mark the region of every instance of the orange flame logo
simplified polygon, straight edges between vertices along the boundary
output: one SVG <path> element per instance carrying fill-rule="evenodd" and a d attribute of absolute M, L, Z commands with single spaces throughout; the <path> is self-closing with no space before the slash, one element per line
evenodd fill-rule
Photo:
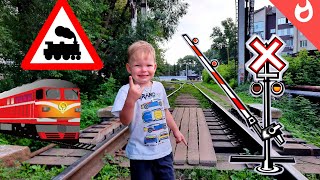
<path fill-rule="evenodd" d="M 63 102 L 58 105 L 58 110 L 62 113 L 64 113 L 67 108 L 67 104 Z"/>

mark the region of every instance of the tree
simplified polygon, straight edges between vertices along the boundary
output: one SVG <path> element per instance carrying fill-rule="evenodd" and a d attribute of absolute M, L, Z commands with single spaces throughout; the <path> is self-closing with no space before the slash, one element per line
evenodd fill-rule
<path fill-rule="evenodd" d="M 196 56 L 188 55 L 182 58 L 178 59 L 177 64 L 177 69 L 178 71 L 185 70 L 186 68 L 186 63 L 188 67 L 188 69 L 195 71 L 198 75 L 200 75 L 203 68 L 203 67 L 200 62 L 197 58 Z"/>
<path fill-rule="evenodd" d="M 45 1 L 41 0 L 1 0 L 0 5 L 0 60 L 9 61 L 13 61 L 12 65 L 4 66 L 0 67 L 0 73 L 4 73 L 7 79 L 11 79 L 13 86 L 17 86 L 40 79 L 47 78 L 58 78 L 71 81 L 79 86 L 82 92 L 87 92 L 91 95 L 96 94 L 97 87 L 108 78 L 112 76 L 122 83 L 128 80 L 125 68 L 127 60 L 127 49 L 130 44 L 138 40 L 144 40 L 150 42 L 156 48 L 156 56 L 160 74 L 164 67 L 164 59 L 163 50 L 159 47 L 158 42 L 169 39 L 172 35 L 178 23 L 178 21 L 186 12 L 187 4 L 179 0 L 172 2 L 164 0 L 151 0 L 147 2 L 150 7 L 149 16 L 145 18 L 138 17 L 138 23 L 135 31 L 131 28 L 130 19 L 130 15 L 129 0 L 97 0 L 93 1 L 81 0 L 69 0 L 68 2 L 73 10 L 100 57 L 104 63 L 104 68 L 99 71 L 23 71 L 20 66 L 22 60 L 52 9 L 56 1 L 50 0 Z M 6 87 L 1 90 L 9 89 L 12 87 Z M 137 1 L 138 6 L 141 1 Z"/>
<path fill-rule="evenodd" d="M 228 61 L 231 59 L 237 59 L 237 41 L 236 36 L 237 32 L 237 28 L 235 24 L 231 18 L 227 18 L 227 19 L 221 22 L 221 24 L 223 28 L 223 30 L 219 27 L 217 27 L 217 26 L 213 28 L 213 32 L 210 36 L 213 40 L 211 47 L 215 50 L 216 50 L 222 63 L 230 62 Z"/>

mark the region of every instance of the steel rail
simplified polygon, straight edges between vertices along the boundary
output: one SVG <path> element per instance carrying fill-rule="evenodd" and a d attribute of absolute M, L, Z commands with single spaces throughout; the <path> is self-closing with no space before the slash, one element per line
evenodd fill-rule
<path fill-rule="evenodd" d="M 99 143 L 96 150 L 87 154 L 70 166 L 64 171 L 54 178 L 54 180 L 59 180 L 72 179 L 76 180 L 81 179 L 90 179 L 94 176 L 99 173 L 99 172 L 105 164 L 104 160 L 103 160 L 106 154 L 109 153 L 114 153 L 118 150 L 120 149 L 126 144 L 129 137 L 129 131 L 128 127 L 124 127 L 118 131 L 121 131 L 119 132 L 114 132 L 114 134 L 109 138 Z"/>
<path fill-rule="evenodd" d="M 183 84 L 180 84 L 180 87 L 168 95 L 167 94 L 167 98 L 168 98 L 181 89 L 186 83 L 185 81 Z"/>

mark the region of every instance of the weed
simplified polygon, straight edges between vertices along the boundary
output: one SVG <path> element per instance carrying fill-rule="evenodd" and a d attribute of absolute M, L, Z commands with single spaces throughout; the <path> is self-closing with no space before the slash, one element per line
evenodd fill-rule
<path fill-rule="evenodd" d="M 0 166 L 0 179 L 40 179 L 42 180 L 51 179 L 56 176 L 60 173 L 65 169 L 65 166 L 57 167 L 53 167 L 49 169 L 44 165 L 31 165 L 27 163 L 23 163 L 19 166 L 15 167 L 6 167 Z"/>
<path fill-rule="evenodd" d="M 241 171 L 236 171 L 232 170 L 230 171 L 218 170 L 214 168 L 209 170 L 200 169 L 198 168 L 193 168 L 195 169 L 176 170 L 175 175 L 176 173 L 176 179 L 192 179 L 213 180 L 244 180 L 242 179 L 251 180 L 257 180 L 257 179 L 262 180 L 266 180 L 273 179 L 267 176 L 263 176 L 256 173 L 251 170 L 246 169 Z"/>
<path fill-rule="evenodd" d="M 116 161 L 113 155 L 108 154 L 104 157 L 104 161 L 105 165 L 96 177 L 92 178 L 93 179 L 102 180 L 113 179 L 128 178 L 130 174 L 130 170 L 129 169 L 124 167 L 120 167 L 120 166 L 116 164 L 115 165 Z"/>

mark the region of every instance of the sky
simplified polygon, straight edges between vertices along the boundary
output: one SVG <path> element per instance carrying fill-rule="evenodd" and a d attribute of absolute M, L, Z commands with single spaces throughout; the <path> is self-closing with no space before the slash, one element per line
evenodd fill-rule
<path fill-rule="evenodd" d="M 210 47 L 212 40 L 210 37 L 213 27 L 218 26 L 222 27 L 220 22 L 230 17 L 234 20 L 236 15 L 235 4 L 235 0 L 185 0 L 189 5 L 187 10 L 187 14 L 183 16 L 180 20 L 179 24 L 175 33 L 171 39 L 166 43 L 161 46 L 166 50 L 165 54 L 165 58 L 170 65 L 176 63 L 179 58 L 182 58 L 187 55 L 194 55 L 193 51 L 191 50 L 189 46 L 181 36 L 183 34 L 188 34 L 191 39 L 195 37 L 199 39 L 198 48 L 203 52 L 207 51 Z M 255 0 L 255 10 L 259 9 L 264 6 L 271 5 L 273 4 L 268 0 Z"/>

